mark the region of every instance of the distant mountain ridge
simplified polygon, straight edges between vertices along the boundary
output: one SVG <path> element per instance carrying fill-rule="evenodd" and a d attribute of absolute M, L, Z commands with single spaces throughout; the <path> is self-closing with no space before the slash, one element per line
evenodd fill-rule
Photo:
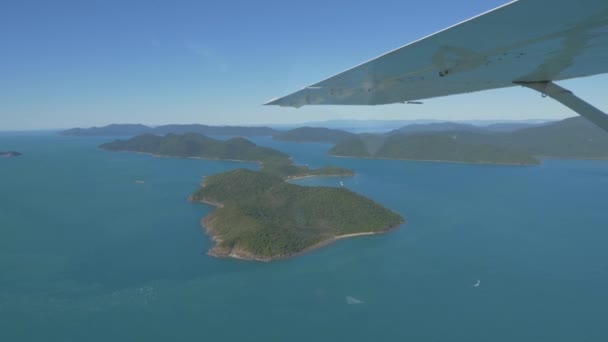
<path fill-rule="evenodd" d="M 388 134 L 410 134 L 424 132 L 432 132 L 455 131 L 480 132 L 484 132 L 484 128 L 476 126 L 470 124 L 450 122 L 437 122 L 439 123 L 416 124 L 408 125 L 395 130 L 389 132 Z"/>
<path fill-rule="evenodd" d="M 298 124 L 280 125 L 268 125 L 272 127 L 282 129 L 291 129 L 304 126 L 319 127 L 344 130 L 353 133 L 383 133 L 395 130 L 406 126 L 430 124 L 450 122 L 454 123 L 472 125 L 472 126 L 481 127 L 492 130 L 491 126 L 496 125 L 515 126 L 520 125 L 523 127 L 543 124 L 556 121 L 557 120 L 539 119 L 509 120 L 501 120 L 497 119 L 491 120 L 448 120 L 426 119 L 394 120 L 357 120 L 339 119 L 335 120 L 308 122 Z"/>
<path fill-rule="evenodd" d="M 141 124 L 111 124 L 106 126 L 101 127 L 81 128 L 74 128 L 65 130 L 58 133 L 62 135 L 85 136 L 121 136 L 134 135 L 146 133 L 150 131 L 152 128 Z"/>
<path fill-rule="evenodd" d="M 335 133 L 343 135 L 369 132 L 374 133 L 402 130 L 406 131 L 421 130 L 435 131 L 440 130 L 448 130 L 450 125 L 461 125 L 462 129 L 471 130 L 477 128 L 492 131 L 510 131 L 544 124 L 548 121 L 538 120 L 525 120 L 521 121 L 505 120 L 476 120 L 454 121 L 426 120 L 331 120 L 324 122 L 318 122 L 306 124 L 290 125 L 242 126 L 215 126 L 200 124 L 170 124 L 158 126 L 149 126 L 141 124 L 112 124 L 100 127 L 82 128 L 71 128 L 58 133 L 62 135 L 77 136 L 132 136 L 146 133 L 162 135 L 170 133 L 197 133 L 207 135 L 244 136 L 276 136 L 277 140 L 294 141 L 309 141 L 336 142 L 339 138 L 327 132 L 339 131 Z M 303 134 L 308 129 L 310 137 Z M 438 129 L 442 126 L 447 126 L 448 129 Z"/>
<path fill-rule="evenodd" d="M 411 124 L 391 131 L 387 134 L 409 134 L 423 132 L 441 132 L 448 131 L 475 132 L 479 133 L 490 132 L 512 132 L 523 129 L 547 125 L 549 123 L 522 123 L 518 122 L 510 123 L 496 123 L 484 126 L 474 125 L 469 123 L 451 122 L 432 122 L 434 123 Z"/>
<path fill-rule="evenodd" d="M 356 136 L 356 134 L 341 130 L 318 127 L 300 127 L 288 131 L 276 133 L 273 138 L 276 140 L 300 142 L 327 142 L 336 143 Z"/>
<path fill-rule="evenodd" d="M 186 133 L 196 133 L 206 135 L 221 135 L 244 136 L 270 136 L 279 132 L 269 127 L 257 126 L 213 126 L 198 124 L 174 124 L 152 127 L 140 124 L 111 124 L 103 127 L 81 128 L 73 128 L 60 132 L 61 135 L 76 136 L 131 136 L 145 133 L 163 135 L 171 133 L 177 134 Z"/>
<path fill-rule="evenodd" d="M 487 131 L 498 132 L 512 132 L 514 131 L 529 128 L 543 126 L 554 122 L 548 122 L 544 123 L 496 123 L 481 127 Z"/>
<path fill-rule="evenodd" d="M 272 136 L 275 140 L 299 142 L 322 142 L 335 143 L 355 136 L 356 134 L 341 130 L 318 127 L 301 127 L 285 131 L 279 131 L 268 127 L 226 126 L 211 126 L 199 124 L 175 124 L 153 127 L 137 124 L 112 124 L 104 127 L 82 128 L 76 128 L 70 129 L 60 132 L 61 135 L 76 136 L 132 136 L 146 134 L 158 135 L 177 134 L 195 133 L 207 136 L 241 136 L 245 137 L 262 136 Z"/>

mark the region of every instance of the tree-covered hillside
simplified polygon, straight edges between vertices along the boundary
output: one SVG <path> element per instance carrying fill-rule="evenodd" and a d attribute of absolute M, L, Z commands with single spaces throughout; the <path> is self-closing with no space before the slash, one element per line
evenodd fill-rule
<path fill-rule="evenodd" d="M 279 151 L 269 148 L 259 146 L 243 138 L 233 138 L 225 141 L 213 139 L 200 134 L 193 133 L 181 134 L 168 134 L 164 137 L 151 134 L 140 135 L 127 140 L 116 140 L 112 142 L 100 145 L 100 148 L 113 151 L 128 151 L 149 153 L 162 156 L 185 157 L 197 157 L 213 159 L 218 159 L 252 161 L 263 161 L 268 160 L 287 161 L 289 156 Z"/>
<path fill-rule="evenodd" d="M 125 151 L 147 153 L 161 156 L 180 157 L 193 157 L 213 159 L 250 161 L 259 163 L 262 171 L 285 179 L 289 178 L 309 176 L 350 176 L 354 173 L 349 169 L 327 166 L 316 169 L 294 165 L 289 156 L 286 154 L 271 148 L 259 146 L 244 138 L 233 138 L 225 141 L 213 139 L 196 133 L 172 134 L 161 136 L 150 134 L 144 134 L 125 140 L 116 140 L 112 142 L 100 145 L 100 148 L 112 151 Z"/>
<path fill-rule="evenodd" d="M 218 208 L 205 219 L 209 233 L 213 236 L 217 243 L 212 252 L 215 256 L 235 256 L 256 259 L 269 259 L 294 255 L 324 241 L 330 240 L 337 236 L 348 234 L 383 232 L 403 222 L 400 216 L 370 200 L 344 188 L 314 187 L 300 186 L 284 182 L 281 178 L 265 173 L 241 169 L 206 177 L 204 185 L 190 197 L 194 200 L 221 203 L 222 207 Z"/>
<path fill-rule="evenodd" d="M 537 157 L 572 158 L 608 158 L 608 133 L 581 117 L 573 117 L 561 121 L 519 129 L 509 132 L 492 132 L 488 130 L 479 132 L 462 130 L 437 132 L 422 132 L 402 134 L 398 133 L 371 135 L 360 135 L 337 144 L 330 150 L 330 154 L 340 156 L 447 161 L 493 163 L 522 164 L 538 164 Z"/>
<path fill-rule="evenodd" d="M 502 139 L 499 143 L 507 147 L 515 148 L 536 156 L 563 158 L 608 158 L 608 132 L 601 129 L 582 117 L 573 117 L 561 121 L 541 126 L 519 130 L 512 133 L 499 137 Z"/>
<path fill-rule="evenodd" d="M 397 159 L 442 161 L 476 163 L 512 164 L 517 165 L 537 165 L 539 161 L 527 153 L 487 142 L 490 138 L 484 134 L 465 132 L 442 132 L 440 133 L 430 133 L 407 135 L 392 135 L 384 137 L 380 143 L 369 137 L 358 137 L 338 144 L 330 150 L 330 154 L 341 156 L 366 157 Z"/>

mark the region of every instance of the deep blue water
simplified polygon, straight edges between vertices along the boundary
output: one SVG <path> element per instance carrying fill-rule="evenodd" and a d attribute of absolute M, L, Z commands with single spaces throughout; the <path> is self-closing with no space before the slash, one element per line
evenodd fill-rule
<path fill-rule="evenodd" d="M 608 339 L 608 220 L 608 161 L 547 160 L 538 167 L 514 167 L 334 158 L 325 155 L 330 145 L 279 143 L 263 137 L 255 141 L 289 152 L 298 163 L 314 166 L 329 164 L 353 168 L 357 175 L 351 178 L 311 178 L 296 182 L 305 185 L 344 185 L 402 214 L 408 223 L 389 234 L 345 240 L 300 257 L 269 263 L 260 263 L 210 258 L 204 254 L 211 244 L 198 223 L 211 208 L 186 202 L 187 195 L 197 188 L 202 176 L 240 167 L 256 168 L 253 164 L 185 159 L 156 158 L 144 155 L 101 151 L 95 147 L 111 138 L 78 138 L 39 134 L 0 134 L 0 150 L 15 150 L 25 153 L 21 158 L 0 158 L 0 341 L 394 341 L 603 341 Z M 362 304 L 348 304 L 346 297 L 357 298 Z M 479 278 L 481 286 L 472 287 Z"/>

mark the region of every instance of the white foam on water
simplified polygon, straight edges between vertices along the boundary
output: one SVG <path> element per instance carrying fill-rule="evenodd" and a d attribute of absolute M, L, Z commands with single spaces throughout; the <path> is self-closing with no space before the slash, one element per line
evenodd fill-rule
<path fill-rule="evenodd" d="M 346 303 L 350 305 L 361 304 L 365 303 L 361 300 L 354 297 L 348 296 L 346 296 Z"/>

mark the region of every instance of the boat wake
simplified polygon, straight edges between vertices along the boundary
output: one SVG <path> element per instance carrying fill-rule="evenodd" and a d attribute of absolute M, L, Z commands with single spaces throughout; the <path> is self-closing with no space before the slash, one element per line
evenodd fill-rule
<path fill-rule="evenodd" d="M 346 296 L 346 303 L 350 305 L 362 304 L 365 302 L 354 297 L 348 296 Z"/>

